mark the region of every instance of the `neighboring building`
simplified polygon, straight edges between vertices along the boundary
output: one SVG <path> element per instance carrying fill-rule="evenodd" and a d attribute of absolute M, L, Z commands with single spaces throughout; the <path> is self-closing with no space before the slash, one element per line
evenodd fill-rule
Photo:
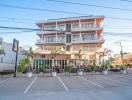
<path fill-rule="evenodd" d="M 0 49 L 3 50 L 4 50 L 5 54 L 6 55 L 0 55 L 1 61 L 0 59 L 0 63 L 14 64 L 15 64 L 15 60 L 16 56 L 15 57 L 16 53 L 12 51 L 12 43 L 8 43 L 4 42 L 3 41 L 2 46 Z M 21 59 L 25 58 L 25 55 L 23 55 L 19 53 L 18 56 L 18 63 Z M 19 51 L 22 51 L 23 50 L 20 46 L 19 49 Z"/>
<path fill-rule="evenodd" d="M 3 71 L 7 71 L 7 70 L 11 71 L 12 70 L 13 71 L 15 67 L 15 65 L 16 53 L 12 51 L 12 43 L 10 43 L 2 42 L 1 45 L 0 50 L 4 50 L 5 54 L 6 55 L 2 54 L 0 56 L 0 72 Z M 26 57 L 26 56 L 21 54 L 20 52 L 24 50 L 23 49 L 22 47 L 19 47 L 18 60 L 18 62 Z"/>
<path fill-rule="evenodd" d="M 56 49 L 58 49 L 65 52 L 65 54 L 56 55 L 55 62 L 56 65 L 61 67 L 61 68 L 65 67 L 63 66 L 68 63 L 68 61 L 72 62 L 75 65 L 79 63 L 78 58 L 74 55 L 80 50 L 78 49 L 82 49 L 84 54 L 86 54 L 81 58 L 86 60 L 90 63 L 92 63 L 92 62 L 95 58 L 94 56 L 96 51 L 98 51 L 102 46 L 103 42 L 104 42 L 102 33 L 103 31 L 103 24 L 104 16 L 83 16 L 79 17 L 63 18 L 58 19 L 54 19 L 43 21 L 37 22 L 37 26 L 39 27 L 41 31 L 36 34 L 41 38 L 37 41 L 36 45 L 39 47 L 35 52 L 38 54 L 34 59 L 34 65 L 35 67 L 39 67 L 39 64 L 45 64 L 50 67 L 52 64 L 52 57 L 51 50 Z"/>
<path fill-rule="evenodd" d="M 128 54 L 124 54 L 123 57 L 123 63 L 126 64 L 132 64 L 132 54 L 130 53 L 126 53 Z M 113 59 L 115 60 L 111 63 L 116 66 L 117 65 L 122 65 L 122 62 L 121 57 L 122 56 L 118 55 Z"/>

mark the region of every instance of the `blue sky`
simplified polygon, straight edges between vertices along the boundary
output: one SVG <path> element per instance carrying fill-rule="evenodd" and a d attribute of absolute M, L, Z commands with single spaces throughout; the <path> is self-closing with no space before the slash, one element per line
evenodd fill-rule
<path fill-rule="evenodd" d="M 104 21 L 104 32 L 116 32 L 116 34 L 119 33 L 132 33 L 132 20 L 130 21 L 110 19 L 106 17 L 114 17 L 127 18 L 132 19 L 132 11 L 128 11 L 118 10 L 108 9 L 93 7 L 77 5 L 68 4 L 62 3 L 58 3 L 45 0 L 0 0 L 0 4 L 4 4 L 21 6 L 32 7 L 45 9 L 58 10 L 65 11 L 69 11 L 87 14 L 88 15 L 102 15 L 106 16 L 105 20 Z M 35 24 L 36 21 L 40 20 L 51 19 L 68 17 L 81 16 L 81 15 L 74 14 L 58 13 L 42 11 L 21 10 L 20 9 L 8 8 L 0 6 L 0 13 L 1 11 L 0 18 L 0 26 L 22 27 L 29 28 L 37 28 L 37 26 Z M 132 43 L 131 45 L 132 40 L 132 38 L 131 40 L 132 35 L 126 34 L 128 35 L 104 35 L 105 42 L 104 47 L 109 48 L 110 48 L 116 52 L 117 53 L 119 52 L 120 48 L 115 42 L 117 42 L 121 40 L 123 45 L 123 50 L 126 52 L 131 52 L 132 48 Z M 28 33 L 22 32 L 24 33 L 5 33 L 4 34 L 5 30 L 0 29 L 0 36 L 2 36 L 6 42 L 12 42 L 12 39 L 15 38 L 19 40 L 20 41 L 20 45 L 26 47 L 27 45 L 29 46 L 33 46 L 35 47 L 36 40 L 39 39 L 36 34 L 35 32 Z M 108 6 L 121 8 L 126 9 L 132 9 L 132 3 L 118 0 L 68 0 L 71 2 L 77 2 L 90 4 L 97 5 Z M 23 20 L 24 23 L 15 23 L 20 21 L 22 22 L 22 20 L 14 20 L 2 21 L 8 19 L 2 17 L 14 18 L 23 19 L 30 19 L 30 21 L 28 20 Z M 11 30 L 7 30 L 5 31 L 11 32 Z M 65 1 L 67 0 L 62 0 Z"/>

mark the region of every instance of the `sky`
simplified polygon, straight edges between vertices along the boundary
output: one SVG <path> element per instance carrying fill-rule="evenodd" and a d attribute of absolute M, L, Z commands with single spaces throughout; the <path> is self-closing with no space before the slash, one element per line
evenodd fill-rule
<path fill-rule="evenodd" d="M 112 9 L 95 7 L 91 6 L 83 5 L 78 5 L 70 4 L 59 2 L 55 2 L 48 0 L 0 0 L 0 26 L 14 27 L 31 28 L 38 28 L 35 24 L 37 21 L 42 20 L 59 18 L 72 17 L 88 15 L 103 15 L 105 16 L 104 25 L 104 35 L 105 42 L 103 45 L 104 48 L 108 48 L 113 50 L 113 53 L 119 53 L 120 51 L 120 47 L 118 43 L 115 42 L 121 42 L 123 47 L 123 51 L 126 52 L 132 52 L 132 43 L 131 45 L 132 40 L 132 2 L 123 1 L 119 0 L 61 0 L 63 1 L 74 2 L 85 3 L 85 4 L 111 7 L 125 9 L 129 9 L 129 11 L 123 10 Z M 36 34 L 36 32 L 25 32 L 15 33 L 15 31 L 21 31 L 19 30 L 10 30 L 0 29 L 0 36 L 3 37 L 4 41 L 11 43 L 12 43 L 14 37 L 20 41 L 20 46 L 27 47 L 32 46 L 36 49 L 35 44 L 37 40 L 39 38 Z M 36 11 L 31 10 L 21 9 L 6 7 L 2 6 L 3 4 L 6 5 L 12 5 L 16 6 L 29 7 L 42 9 L 55 10 L 82 13 L 80 14 L 68 13 L 64 13 L 50 12 L 46 10 Z M 113 19 L 109 18 L 111 17 L 122 18 L 131 19 L 131 20 Z"/>

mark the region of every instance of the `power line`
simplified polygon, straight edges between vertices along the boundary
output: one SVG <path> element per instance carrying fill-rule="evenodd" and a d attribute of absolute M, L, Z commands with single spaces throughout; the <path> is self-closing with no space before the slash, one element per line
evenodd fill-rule
<path fill-rule="evenodd" d="M 27 10 L 38 11 L 44 12 L 44 11 L 48 12 L 59 13 L 69 14 L 80 15 L 91 16 L 85 13 L 81 13 L 68 11 L 55 10 L 47 9 L 38 8 L 28 7 L 20 6 L 12 5 L 0 4 L 1 8 L 2 7 L 15 8 L 23 10 Z M 132 19 L 128 18 L 124 18 L 116 17 L 106 16 L 106 18 L 111 19 L 116 19 L 117 20 L 118 19 L 119 20 L 132 21 Z"/>
<path fill-rule="evenodd" d="M 22 9 L 23 11 L 23 9 L 27 10 L 38 11 L 45 12 L 43 11 L 52 12 L 61 13 L 68 14 L 72 14 L 85 15 L 89 15 L 87 14 L 75 12 L 67 11 L 54 10 L 46 9 L 38 8 L 28 7 L 24 6 L 26 7 L 22 6 L 10 5 L 4 4 L 0 4 L 1 7 L 5 7 L 12 8 Z"/>
<path fill-rule="evenodd" d="M 29 19 L 24 19 L 26 18 L 22 19 L 24 18 L 20 18 L 8 17 L 0 17 L 0 18 L 4 19 L 13 20 L 18 20 L 27 21 L 31 21 L 32 22 L 37 20 Z"/>
<path fill-rule="evenodd" d="M 132 2 L 131 0 L 119 0 L 121 1 Z"/>
<path fill-rule="evenodd" d="M 17 21 L 13 20 L 13 23 L 23 23 L 30 24 L 34 24 L 34 23 L 22 21 Z M 9 19 L 5 20 L 0 20 L 0 22 L 12 22 L 12 20 L 7 20 Z"/>
<path fill-rule="evenodd" d="M 104 6 L 100 5 L 102 6 L 98 5 L 93 5 L 85 3 L 73 2 L 68 1 L 56 0 L 45 0 L 48 1 L 55 2 L 64 3 L 76 5 L 86 6 L 90 6 L 100 8 L 110 9 L 117 10 L 128 11 L 132 11 L 132 9 L 129 9 L 119 8 L 107 6 Z M 127 0 L 125 0 L 125 1 L 126 1 Z M 132 1 L 131 0 L 131 2 L 132 2 Z"/>
<path fill-rule="evenodd" d="M 20 30 L 24 30 L 35 31 L 39 31 L 40 29 L 28 28 L 15 27 L 12 27 L 0 26 L 0 29 L 11 29 Z"/>

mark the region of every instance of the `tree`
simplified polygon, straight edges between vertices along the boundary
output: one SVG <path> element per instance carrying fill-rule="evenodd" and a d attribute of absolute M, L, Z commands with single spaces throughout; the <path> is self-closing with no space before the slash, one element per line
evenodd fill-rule
<path fill-rule="evenodd" d="M 81 60 L 83 55 L 82 49 L 79 49 L 78 53 L 75 54 L 75 57 L 76 55 L 79 59 L 79 67 L 78 67 L 80 71 Z"/>
<path fill-rule="evenodd" d="M 28 60 L 26 61 L 30 61 L 28 63 L 28 68 L 29 66 L 28 71 L 31 71 L 32 66 L 32 62 L 33 58 L 35 55 L 35 54 L 32 49 L 32 47 L 29 47 L 29 50 L 27 52 L 27 58 Z"/>
<path fill-rule="evenodd" d="M 59 54 L 60 54 L 60 50 L 59 50 L 55 48 L 56 49 L 52 49 L 51 51 L 52 59 L 52 71 L 55 71 L 55 63 L 54 65 L 55 61 L 54 61 L 56 56 Z"/>
<path fill-rule="evenodd" d="M 4 50 L 0 50 L 0 55 L 3 55 L 1 54 L 5 55 L 5 51 Z"/>

